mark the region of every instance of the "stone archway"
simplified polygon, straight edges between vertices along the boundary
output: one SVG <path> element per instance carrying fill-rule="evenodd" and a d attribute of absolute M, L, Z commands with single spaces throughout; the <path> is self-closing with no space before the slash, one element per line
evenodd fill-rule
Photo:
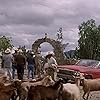
<path fill-rule="evenodd" d="M 38 48 L 40 45 L 41 44 L 45 42 L 50 43 L 54 49 L 54 51 L 53 51 L 55 55 L 57 62 L 59 65 L 64 64 L 64 60 L 63 47 L 61 43 L 62 42 L 56 41 L 56 40 L 45 37 L 46 38 L 42 38 L 35 41 L 32 46 L 32 49 L 36 56 L 38 52 Z"/>
<path fill-rule="evenodd" d="M 38 53 L 38 48 L 40 45 L 41 44 L 45 42 L 50 43 L 54 49 L 54 51 L 53 51 L 55 55 L 57 62 L 59 65 L 64 64 L 64 59 L 63 48 L 62 44 L 58 41 L 45 37 L 46 38 L 42 38 L 35 41 L 32 46 L 32 50 L 35 54 L 36 68 L 36 74 L 40 77 L 41 77 L 42 69 L 41 59 L 39 54 Z"/>

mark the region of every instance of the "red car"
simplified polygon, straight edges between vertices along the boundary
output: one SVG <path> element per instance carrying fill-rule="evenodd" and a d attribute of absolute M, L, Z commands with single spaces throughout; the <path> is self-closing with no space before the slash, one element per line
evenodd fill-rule
<path fill-rule="evenodd" d="M 79 76 L 81 72 L 84 76 L 84 77 L 88 79 L 91 78 L 91 79 L 100 78 L 100 61 L 95 60 L 83 59 L 82 59 L 80 60 L 74 65 L 59 65 L 58 68 L 59 69 L 58 72 L 58 77 L 60 77 L 64 79 L 72 79 L 73 80 L 75 76 Z"/>

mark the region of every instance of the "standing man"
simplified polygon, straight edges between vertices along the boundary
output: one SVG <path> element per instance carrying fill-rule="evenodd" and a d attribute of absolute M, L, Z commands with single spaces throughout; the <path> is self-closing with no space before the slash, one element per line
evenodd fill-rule
<path fill-rule="evenodd" d="M 15 50 L 15 53 L 13 55 L 14 61 L 13 59 L 12 68 L 12 74 L 13 80 L 15 78 L 15 74 L 16 68 L 17 67 L 15 59 L 17 55 L 17 50 Z"/>
<path fill-rule="evenodd" d="M 34 57 L 36 57 L 32 54 L 34 53 L 32 51 L 27 58 L 28 66 L 27 64 L 28 70 L 28 78 L 29 80 L 31 75 L 32 79 L 34 78 L 35 68 L 35 61 Z"/>
<path fill-rule="evenodd" d="M 5 71 L 6 70 L 8 77 L 9 75 L 10 80 L 12 80 L 12 71 L 11 73 L 12 68 L 13 56 L 11 53 L 11 50 L 7 48 L 5 51 L 5 53 L 2 58 L 2 69 L 3 67 Z"/>
<path fill-rule="evenodd" d="M 25 57 L 22 53 L 22 52 L 21 48 L 19 51 L 18 49 L 18 53 L 15 58 L 16 63 L 17 67 L 16 66 L 17 70 L 18 78 L 19 80 L 23 80 L 24 70 L 25 64 L 26 66 L 26 61 Z"/>
<path fill-rule="evenodd" d="M 57 73 L 57 64 L 58 66 L 56 59 L 52 56 L 54 56 L 53 53 L 49 52 L 51 53 L 48 53 L 47 57 L 46 55 L 47 62 L 44 67 L 45 67 L 46 73 L 51 76 L 54 81 L 56 81 Z"/>

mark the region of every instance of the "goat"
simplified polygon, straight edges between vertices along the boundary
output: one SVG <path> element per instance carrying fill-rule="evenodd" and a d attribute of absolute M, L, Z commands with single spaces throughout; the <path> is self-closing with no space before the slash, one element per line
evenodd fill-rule
<path fill-rule="evenodd" d="M 54 84 L 54 81 L 53 81 L 51 76 L 47 76 L 45 77 L 40 81 L 27 82 L 23 82 L 21 85 L 23 86 L 21 87 L 24 87 L 27 92 L 29 90 L 26 88 L 30 88 L 30 86 L 35 86 L 39 85 L 48 86 Z"/>
<path fill-rule="evenodd" d="M 1 77 L 0 75 L 0 82 L 5 83 L 7 80 L 8 82 L 8 77 L 6 75 L 2 75 Z"/>
<path fill-rule="evenodd" d="M 15 84 L 17 92 L 17 96 L 15 96 L 15 100 L 17 99 L 18 96 L 19 98 L 19 100 L 25 100 L 27 95 L 27 91 L 21 86 L 22 82 L 23 81 L 17 80 L 12 83 Z"/>
<path fill-rule="evenodd" d="M 77 85 L 76 84 L 66 83 L 67 84 L 63 84 L 62 95 L 60 95 L 60 97 L 61 99 L 59 100 L 80 100 L 80 91 Z"/>
<path fill-rule="evenodd" d="M 87 94 L 86 100 L 87 99 L 88 100 L 89 95 L 91 91 L 100 91 L 100 79 L 83 79 L 81 80 L 82 84 L 84 93 L 83 95 L 83 99 L 85 99 L 85 95 Z"/>
<path fill-rule="evenodd" d="M 60 79 L 59 81 L 55 82 L 56 83 L 52 86 L 48 86 L 48 87 L 40 85 L 35 86 L 31 86 L 28 93 L 28 97 L 27 100 L 56 100 L 59 96 L 61 92 L 62 88 L 62 83 Z"/>
<path fill-rule="evenodd" d="M 54 82 L 51 77 L 52 76 L 46 76 L 46 77 L 41 80 L 42 79 L 38 79 L 37 81 L 33 81 L 29 82 L 30 81 L 26 82 L 20 81 L 22 82 L 18 81 L 13 82 L 16 84 L 17 91 L 18 97 L 19 95 L 20 100 L 25 100 L 26 97 L 27 99 L 28 90 L 32 84 L 32 86 L 40 85 L 49 86 L 50 84 L 54 84 Z M 38 81 L 38 80 L 39 80 L 40 81 Z"/>
<path fill-rule="evenodd" d="M 5 85 L 4 83 L 0 83 L 0 100 L 10 100 L 11 97 L 12 99 L 13 100 L 14 100 L 13 95 L 15 93 L 16 87 L 15 89 L 15 84 L 13 84 Z M 1 88 L 1 86 L 2 86 L 2 87 Z"/>

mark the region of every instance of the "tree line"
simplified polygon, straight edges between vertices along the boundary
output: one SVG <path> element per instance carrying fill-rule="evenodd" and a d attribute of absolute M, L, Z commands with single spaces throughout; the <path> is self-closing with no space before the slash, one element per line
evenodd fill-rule
<path fill-rule="evenodd" d="M 95 20 L 91 19 L 87 21 L 82 23 L 83 24 L 79 25 L 78 30 L 79 28 L 78 36 L 79 34 L 78 47 L 76 49 L 76 57 L 82 59 L 93 59 L 100 60 L 100 25 L 96 25 L 96 24 Z"/>
<path fill-rule="evenodd" d="M 4 52 L 7 48 L 12 48 L 13 46 L 11 43 L 12 40 L 8 37 L 4 36 L 1 36 L 0 39 L 0 51 Z"/>

